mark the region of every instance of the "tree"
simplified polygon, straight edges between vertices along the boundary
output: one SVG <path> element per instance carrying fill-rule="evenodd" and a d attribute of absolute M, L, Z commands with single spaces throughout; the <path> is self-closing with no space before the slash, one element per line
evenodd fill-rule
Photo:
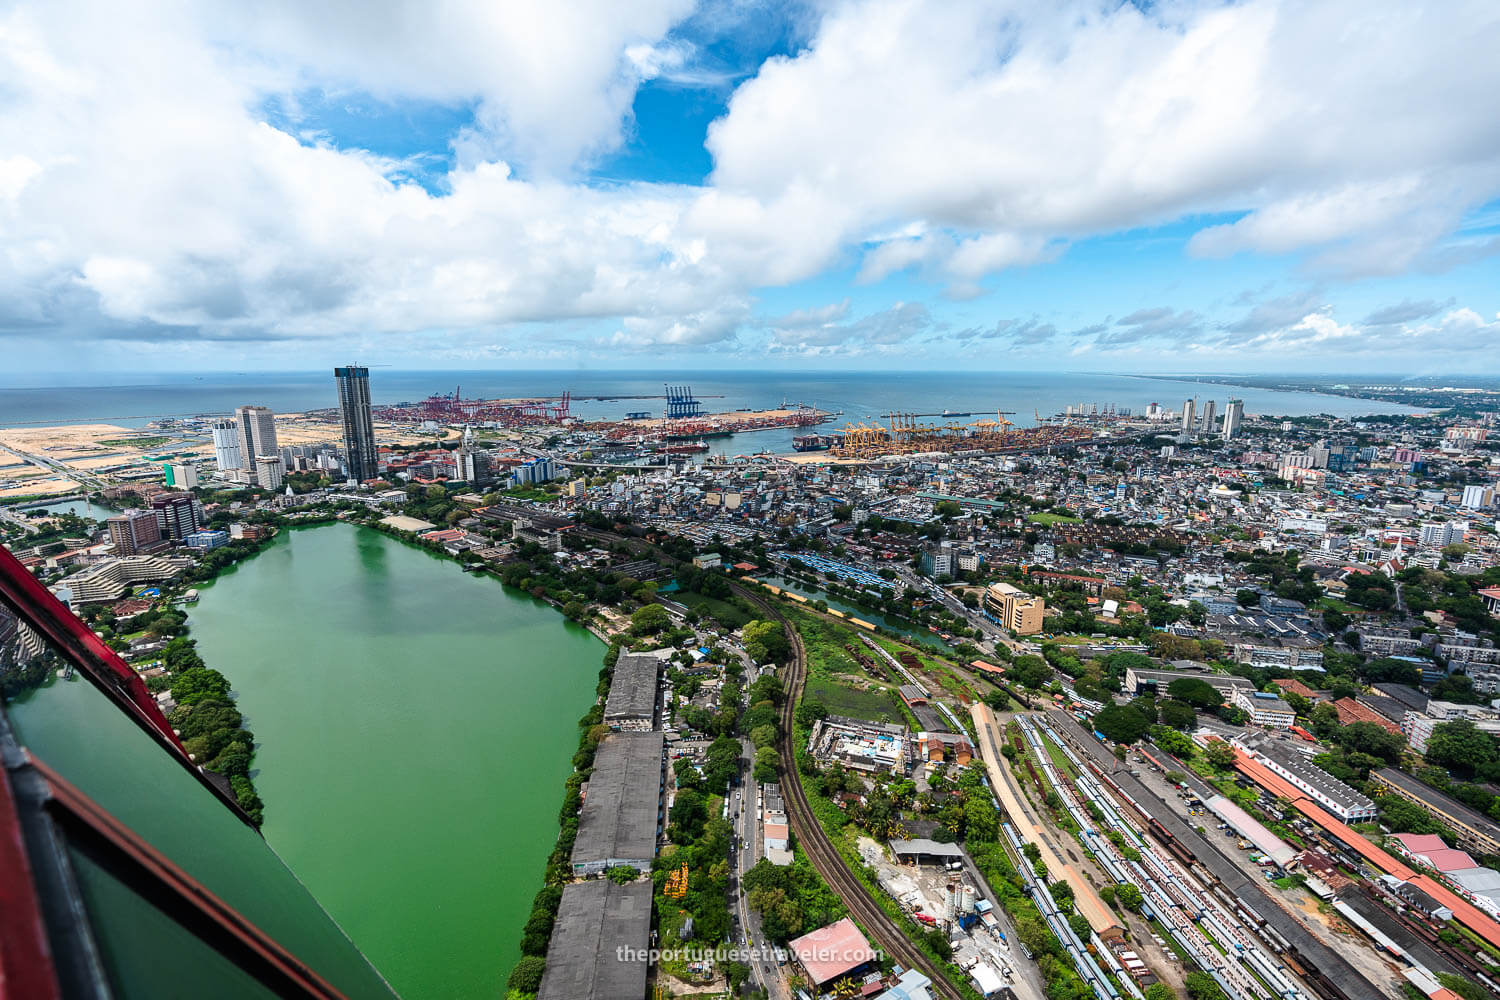
<path fill-rule="evenodd" d="M 1184 980 L 1188 995 L 1193 1000 L 1225 1000 L 1225 994 L 1213 977 L 1203 972 L 1196 971 L 1188 974 Z"/>
<path fill-rule="evenodd" d="M 1223 698 L 1220 692 L 1206 681 L 1198 678 L 1178 678 L 1169 684 L 1167 693 L 1172 698 L 1203 709 L 1213 709 L 1223 703 Z"/>
<path fill-rule="evenodd" d="M 1044 686 L 1052 676 L 1052 669 L 1042 657 L 1031 654 L 1017 656 L 1007 671 L 1008 678 L 1031 690 L 1038 690 Z"/>
<path fill-rule="evenodd" d="M 781 623 L 770 621 L 752 621 L 743 626 L 742 633 L 746 652 L 756 664 L 784 662 L 790 656 L 791 648 Z"/>
<path fill-rule="evenodd" d="M 1165 984 L 1160 982 L 1156 982 L 1146 988 L 1144 992 L 1145 1000 L 1176 1000 L 1176 996 L 1170 987 Z"/>
<path fill-rule="evenodd" d="M 618 885 L 623 885 L 633 881 L 638 877 L 637 869 L 629 865 L 617 865 L 606 870 L 606 875 L 610 881 Z"/>
<path fill-rule="evenodd" d="M 1160 719 L 1163 724 L 1179 730 L 1187 730 L 1196 725 L 1196 713 L 1191 705 L 1174 699 L 1168 699 L 1161 704 L 1159 708 Z"/>
<path fill-rule="evenodd" d="M 1478 729 L 1471 720 L 1461 719 L 1436 726 L 1429 738 L 1424 756 L 1429 762 L 1467 775 L 1486 765 L 1495 763 L 1500 757 L 1493 738 Z"/>
<path fill-rule="evenodd" d="M 545 957 L 528 955 L 521 958 L 512 971 L 507 981 L 507 989 L 525 994 L 536 994 L 539 990 L 546 966 Z"/>
<path fill-rule="evenodd" d="M 778 780 L 781 761 L 779 754 L 773 746 L 764 746 L 755 752 L 753 775 L 756 781 L 762 783 L 773 783 Z"/>
<path fill-rule="evenodd" d="M 1144 898 L 1140 889 L 1134 885 L 1127 883 L 1116 886 L 1116 897 L 1123 906 L 1132 911 L 1139 912 L 1143 904 Z"/>
<path fill-rule="evenodd" d="M 1094 716 L 1093 725 L 1095 729 L 1109 739 L 1122 744 L 1132 744 L 1145 735 L 1152 723 L 1133 706 L 1123 706 L 1111 703 L 1106 705 Z"/>
<path fill-rule="evenodd" d="M 1232 745 L 1222 740 L 1217 740 L 1209 743 L 1205 751 L 1205 758 L 1216 770 L 1227 770 L 1233 767 L 1236 757 L 1234 749 Z"/>
<path fill-rule="evenodd" d="M 648 604 L 634 611 L 631 617 L 631 634 L 638 636 L 654 634 L 663 630 L 670 625 L 670 617 L 665 607 L 657 604 Z"/>
<path fill-rule="evenodd" d="M 1158 725 L 1151 728 L 1151 738 L 1161 749 L 1178 757 L 1190 757 L 1194 751 L 1194 745 L 1190 737 L 1179 731 L 1163 725 Z"/>

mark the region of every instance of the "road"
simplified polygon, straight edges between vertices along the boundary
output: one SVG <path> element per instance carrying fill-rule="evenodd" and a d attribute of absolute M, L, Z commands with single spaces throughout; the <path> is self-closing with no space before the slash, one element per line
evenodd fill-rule
<path fill-rule="evenodd" d="M 758 786 L 751 777 L 754 748 L 748 739 L 741 738 L 741 772 L 745 777 L 741 785 L 731 790 L 730 798 L 730 814 L 737 840 L 731 851 L 732 884 L 736 898 L 736 932 L 733 936 L 738 946 L 754 950 L 756 958 L 750 963 L 752 982 L 766 990 L 771 1000 L 790 1000 L 791 994 L 780 966 L 771 954 L 772 945 L 765 938 L 760 928 L 759 915 L 750 909 L 741 882 L 742 875 L 755 866 L 762 854 L 760 838 Z"/>
<path fill-rule="evenodd" d="M 96 475 L 75 469 L 59 461 L 25 452 L 0 444 L 0 449 L 14 456 L 37 466 L 46 471 L 64 476 L 82 485 L 102 490 L 108 483 Z"/>

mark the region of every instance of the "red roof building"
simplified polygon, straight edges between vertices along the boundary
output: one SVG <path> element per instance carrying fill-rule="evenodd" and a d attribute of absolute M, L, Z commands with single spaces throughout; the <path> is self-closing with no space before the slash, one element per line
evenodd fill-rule
<path fill-rule="evenodd" d="M 1401 731 L 1398 726 L 1375 711 L 1351 698 L 1345 697 L 1334 702 L 1333 704 L 1338 714 L 1340 724 L 1346 726 L 1355 722 L 1370 722 L 1380 726 L 1390 732 L 1399 735 Z"/>
<path fill-rule="evenodd" d="M 839 978 L 861 970 L 865 966 L 876 961 L 878 957 L 852 920 L 847 917 L 789 942 L 788 948 L 813 984 L 821 987 Z"/>

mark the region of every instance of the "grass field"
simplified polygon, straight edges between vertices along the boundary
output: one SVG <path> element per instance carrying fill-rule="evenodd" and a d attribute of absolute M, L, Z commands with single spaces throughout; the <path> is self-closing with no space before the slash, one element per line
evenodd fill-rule
<path fill-rule="evenodd" d="M 680 593 L 673 595 L 683 604 L 693 609 L 703 616 L 710 616 L 729 629 L 738 629 L 755 617 L 732 603 L 719 599 L 693 593 Z"/>
<path fill-rule="evenodd" d="M 137 438 L 107 439 L 97 441 L 98 445 L 109 447 L 124 447 L 140 449 L 154 449 L 174 439 L 163 436 L 149 436 Z"/>
<path fill-rule="evenodd" d="M 1048 512 L 1028 514 L 1027 520 L 1032 523 L 1049 526 L 1061 523 L 1069 524 L 1082 523 L 1080 518 L 1056 514 Z"/>
<path fill-rule="evenodd" d="M 895 704 L 893 695 L 888 689 L 860 690 L 852 688 L 825 677 L 812 677 L 807 680 L 804 698 L 811 698 L 824 704 L 832 714 L 873 721 L 901 724 L 906 720 Z"/>

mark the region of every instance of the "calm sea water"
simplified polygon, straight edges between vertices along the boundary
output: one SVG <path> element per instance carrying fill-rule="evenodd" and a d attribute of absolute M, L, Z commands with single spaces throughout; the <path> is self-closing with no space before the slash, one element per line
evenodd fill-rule
<path fill-rule="evenodd" d="M 371 374 L 371 396 L 377 404 L 409 401 L 460 388 L 464 397 L 506 398 L 556 395 L 568 390 L 577 395 L 663 395 L 663 381 L 691 387 L 708 411 L 771 407 L 790 400 L 844 413 L 837 422 L 872 419 L 892 409 L 921 413 L 970 412 L 976 417 L 1002 409 L 1015 412 L 1011 419 L 1022 425 L 1032 424 L 1035 411 L 1047 416 L 1071 404 L 1113 404 L 1140 412 L 1152 401 L 1177 409 L 1187 397 L 1217 400 L 1219 412 L 1230 395 L 1244 399 L 1248 413 L 1291 415 L 1323 413 L 1339 416 L 1411 411 L 1395 404 L 1308 393 L 1239 388 L 1187 380 L 1075 373 L 892 373 L 676 372 L 660 376 L 636 372 L 557 371 L 401 371 L 375 368 Z M 316 372 L 129 376 L 106 380 L 91 372 L 87 384 L 70 384 L 60 376 L 10 376 L 0 390 L 0 427 L 92 422 L 139 426 L 159 417 L 223 414 L 242 404 L 263 404 L 281 413 L 336 406 L 332 371 Z M 630 411 L 661 412 L 665 403 L 659 399 L 575 402 L 574 412 L 590 418 L 618 418 Z M 736 451 L 779 450 L 790 443 L 790 431 L 736 437 Z"/>

